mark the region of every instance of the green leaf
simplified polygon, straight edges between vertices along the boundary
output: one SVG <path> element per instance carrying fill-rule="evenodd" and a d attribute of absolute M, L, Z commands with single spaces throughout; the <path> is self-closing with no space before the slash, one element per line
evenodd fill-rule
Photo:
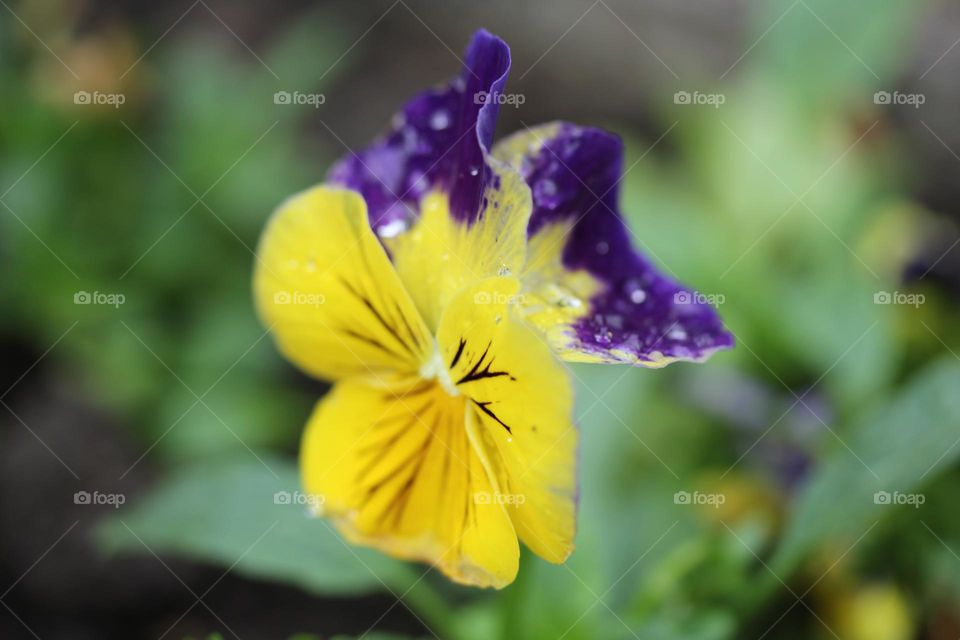
<path fill-rule="evenodd" d="M 904 507 L 876 503 L 874 494 L 878 491 L 908 493 L 915 491 L 921 484 L 932 480 L 960 456 L 960 393 L 960 363 L 954 357 L 944 357 L 916 375 L 895 398 L 873 411 L 851 430 L 837 434 L 842 440 L 815 472 L 792 509 L 785 533 L 771 563 L 775 573 L 786 576 L 813 546 L 826 539 L 837 538 L 857 539 L 878 521 Z"/>
<path fill-rule="evenodd" d="M 770 70 L 772 81 L 778 81 L 802 95 L 815 87 L 819 95 L 829 95 L 835 100 L 841 95 L 863 91 L 868 103 L 872 97 L 866 90 L 890 80 L 904 65 L 903 47 L 920 16 L 924 15 L 924 2 L 906 3 L 890 0 L 834 2 L 827 0 L 806 0 L 798 3 L 791 0 L 777 0 L 765 4 L 754 14 L 758 45 L 752 55 L 754 62 Z"/>
<path fill-rule="evenodd" d="M 102 547 L 109 552 L 153 552 L 159 555 L 170 553 L 204 562 L 221 564 L 240 574 L 297 585 L 313 593 L 342 595 L 405 589 L 416 576 L 412 567 L 373 551 L 348 545 L 323 520 L 309 517 L 305 504 L 298 504 L 298 477 L 295 465 L 288 460 L 245 452 L 238 457 L 217 462 L 204 462 L 174 473 L 146 497 L 132 500 L 130 510 L 122 510 L 100 528 L 98 537 Z M 282 497 L 274 498 L 279 492 L 290 497 L 290 505 Z"/>

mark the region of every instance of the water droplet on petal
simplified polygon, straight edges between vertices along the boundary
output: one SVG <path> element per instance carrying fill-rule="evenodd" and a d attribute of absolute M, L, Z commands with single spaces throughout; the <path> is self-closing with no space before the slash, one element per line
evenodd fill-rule
<path fill-rule="evenodd" d="M 555 181 L 548 178 L 544 178 L 535 182 L 533 186 L 533 194 L 535 202 L 539 205 L 550 209 L 554 209 L 558 206 L 560 199 L 556 197 L 558 192 L 558 187 Z"/>
<path fill-rule="evenodd" d="M 395 219 L 379 227 L 377 230 L 378 235 L 382 238 L 390 238 L 398 236 L 407 229 L 407 224 L 405 220 L 401 219 Z"/>
<path fill-rule="evenodd" d="M 419 170 L 415 170 L 410 173 L 408 180 L 410 190 L 419 193 L 425 190 L 429 186 L 429 182 L 425 173 Z"/>
<path fill-rule="evenodd" d="M 604 241 L 601 241 L 597 243 L 595 248 L 597 253 L 600 255 L 606 255 L 609 251 L 609 247 L 608 243 Z"/>
<path fill-rule="evenodd" d="M 634 277 L 625 281 L 621 289 L 628 299 L 635 304 L 639 304 L 645 301 L 647 297 L 647 294 L 643 287 L 643 282 L 638 278 Z"/>
<path fill-rule="evenodd" d="M 439 109 L 432 114 L 430 120 L 430 127 L 435 130 L 442 130 L 448 128 L 451 123 L 451 117 L 447 110 L 443 109 Z"/>
<path fill-rule="evenodd" d="M 612 332 L 607 329 L 602 329 L 604 330 L 599 331 L 594 334 L 594 340 L 599 344 L 605 346 L 609 345 L 612 341 Z"/>
<path fill-rule="evenodd" d="M 579 298 L 575 296 L 567 294 L 560 294 L 556 301 L 556 306 L 567 308 L 579 308 L 583 306 L 583 301 Z"/>

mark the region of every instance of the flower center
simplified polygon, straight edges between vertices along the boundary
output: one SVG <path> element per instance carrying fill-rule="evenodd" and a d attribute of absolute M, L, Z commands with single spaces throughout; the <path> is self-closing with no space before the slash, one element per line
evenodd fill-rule
<path fill-rule="evenodd" d="M 436 379 L 445 392 L 452 397 L 456 397 L 460 395 L 460 391 L 452 381 L 449 371 L 444 362 L 438 345 L 435 340 L 433 354 L 421 367 L 419 372 L 421 377 L 425 380 L 429 380 Z"/>

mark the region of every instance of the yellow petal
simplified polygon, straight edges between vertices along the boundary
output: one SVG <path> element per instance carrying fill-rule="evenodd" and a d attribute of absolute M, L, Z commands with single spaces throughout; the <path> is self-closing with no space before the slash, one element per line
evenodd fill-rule
<path fill-rule="evenodd" d="M 301 466 L 305 490 L 322 501 L 322 511 L 352 543 L 372 546 L 399 558 L 432 563 L 453 580 L 468 585 L 502 587 L 513 581 L 519 566 L 518 540 L 504 506 L 488 498 L 499 493 L 465 426 L 465 399 L 450 397 L 436 382 L 411 378 L 395 381 L 386 389 L 351 379 L 337 383 L 331 393 L 319 403 L 307 427 L 301 451 Z"/>
<path fill-rule="evenodd" d="M 438 335 L 441 355 L 449 367 L 449 380 L 468 401 L 468 424 L 476 425 L 478 437 L 502 492 L 497 499 L 506 506 L 520 539 L 537 554 L 552 562 L 563 562 L 572 550 L 575 530 L 577 430 L 572 422 L 573 393 L 567 373 L 539 334 L 524 324 L 517 316 L 520 283 L 516 278 L 494 277 L 468 287 L 459 294 L 444 313 Z"/>
<path fill-rule="evenodd" d="M 290 198 L 275 212 L 260 241 L 254 275 L 255 297 L 258 311 L 265 324 L 273 329 L 279 347 L 285 356 L 309 374 L 336 380 L 349 375 L 380 375 L 394 371 L 417 371 L 425 353 L 432 351 L 432 339 L 379 242 L 370 229 L 364 200 L 355 192 L 320 185 Z"/>
<path fill-rule="evenodd" d="M 523 283 L 523 294 L 519 299 L 518 309 L 526 321 L 541 331 L 556 354 L 565 360 L 596 363 L 611 362 L 609 358 L 584 352 L 572 328 L 576 321 L 591 313 L 590 300 L 604 288 L 599 280 L 583 269 L 570 270 L 562 263 L 562 254 L 573 224 L 569 222 L 559 222 L 545 225 L 529 238 L 527 263 L 520 277 Z"/>
<path fill-rule="evenodd" d="M 569 269 L 563 262 L 563 254 L 578 218 L 570 219 L 559 217 L 556 221 L 541 225 L 528 241 L 527 256 L 523 271 L 518 276 L 523 284 L 523 294 L 519 300 L 518 307 L 525 320 L 541 331 L 556 353 L 565 360 L 600 363 L 611 360 L 583 352 L 571 327 L 590 312 L 590 299 L 604 288 L 602 283 L 585 269 Z M 526 159 L 535 156 L 549 140 L 553 140 L 561 128 L 559 123 L 550 123 L 515 133 L 499 142 L 493 149 L 493 155 L 498 161 L 515 168 L 522 167 Z"/>
<path fill-rule="evenodd" d="M 526 231 L 532 206 L 529 188 L 515 171 L 497 167 L 497 187 L 488 187 L 483 195 L 486 205 L 476 220 L 469 223 L 455 219 L 451 214 L 447 195 L 438 191 L 427 194 L 420 203 L 420 218 L 413 228 L 393 239 L 389 245 L 398 271 L 430 328 L 435 331 L 444 308 L 464 285 L 488 277 L 506 273 L 516 273 L 523 267 L 526 249 Z"/>

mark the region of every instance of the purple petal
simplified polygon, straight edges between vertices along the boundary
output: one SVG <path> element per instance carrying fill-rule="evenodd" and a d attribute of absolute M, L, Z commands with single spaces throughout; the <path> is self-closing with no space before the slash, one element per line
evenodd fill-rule
<path fill-rule="evenodd" d="M 528 230 L 531 237 L 547 224 L 558 222 L 572 224 L 562 256 L 564 266 L 571 270 L 585 269 L 604 284 L 604 289 L 590 300 L 590 313 L 577 321 L 572 328 L 578 350 L 589 358 L 610 361 L 626 361 L 655 366 L 675 360 L 702 360 L 718 349 L 729 348 L 734 344 L 714 308 L 695 292 L 659 272 L 646 258 L 633 249 L 629 231 L 619 213 L 617 201 L 623 162 L 623 146 L 618 137 L 596 128 L 587 128 L 565 123 L 519 135 L 529 141 L 529 151 L 519 162 L 519 169 L 532 190 L 534 207 Z"/>
<path fill-rule="evenodd" d="M 484 159 L 492 141 L 499 101 L 477 99 L 478 94 L 496 95 L 502 92 L 510 65 L 510 50 L 503 41 L 482 29 L 476 33 L 467 49 L 464 68 L 459 76 L 442 88 L 427 91 L 410 100 L 395 118 L 390 130 L 381 138 L 366 148 L 341 160 L 331 171 L 330 181 L 360 192 L 366 200 L 372 227 L 378 231 L 407 227 L 415 216 L 418 201 L 428 190 L 439 187 L 448 193 L 452 213 L 459 220 L 473 222 L 481 208 L 484 186 L 495 177 Z"/>

